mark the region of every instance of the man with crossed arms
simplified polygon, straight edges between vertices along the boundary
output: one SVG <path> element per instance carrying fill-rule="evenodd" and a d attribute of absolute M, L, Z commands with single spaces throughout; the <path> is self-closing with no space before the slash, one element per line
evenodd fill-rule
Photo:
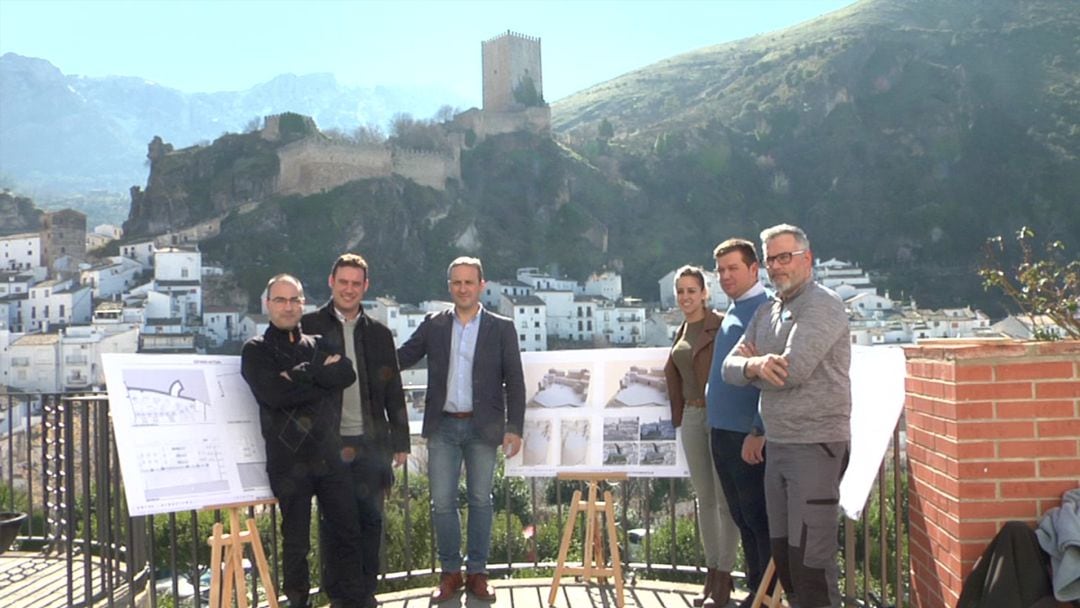
<path fill-rule="evenodd" d="M 849 456 L 851 396 L 850 389 L 850 343 L 848 320 L 843 301 L 835 293 L 812 280 L 812 254 L 807 235 L 798 227 L 782 223 L 761 232 L 766 267 L 778 297 L 758 308 L 739 343 L 723 363 L 723 379 L 733 385 L 753 384 L 761 389 L 760 406 L 768 449 L 765 476 L 766 502 L 773 557 L 781 581 L 793 604 L 805 608 L 842 605 L 838 587 L 837 551 L 839 484 Z"/>

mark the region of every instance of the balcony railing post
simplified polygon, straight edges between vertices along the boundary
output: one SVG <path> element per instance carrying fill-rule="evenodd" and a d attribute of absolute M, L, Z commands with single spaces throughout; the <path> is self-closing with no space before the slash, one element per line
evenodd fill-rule
<path fill-rule="evenodd" d="M 907 511 L 903 507 L 902 499 L 907 495 L 903 492 L 900 473 L 902 463 L 901 458 L 900 423 L 894 428 L 892 448 L 893 458 L 893 502 L 895 511 L 894 518 L 894 535 L 896 547 L 895 581 L 894 588 L 895 606 L 907 606 L 907 585 L 905 584 L 904 573 L 910 571 L 907 561 L 910 554 L 907 550 L 906 536 L 902 533 L 902 523 L 907 522 Z"/>

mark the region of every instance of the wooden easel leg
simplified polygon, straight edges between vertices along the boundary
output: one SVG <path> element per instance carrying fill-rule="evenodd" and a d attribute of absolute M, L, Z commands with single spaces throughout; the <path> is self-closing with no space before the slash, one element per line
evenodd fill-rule
<path fill-rule="evenodd" d="M 548 600 L 548 606 L 554 606 L 560 582 L 566 567 L 565 564 L 574 530 L 577 515 L 580 510 L 581 491 L 579 489 L 574 491 L 571 503 L 571 507 L 565 523 L 563 537 L 560 546 L 557 563 Z"/>
<path fill-rule="evenodd" d="M 605 505 L 606 523 L 608 534 L 608 540 L 611 550 L 612 568 L 616 591 L 615 599 L 617 608 L 623 608 L 624 604 L 624 595 L 623 580 L 621 564 L 621 558 L 615 524 L 613 497 L 610 491 L 605 491 Z"/>
<path fill-rule="evenodd" d="M 239 508 L 231 508 L 229 512 L 230 532 L 227 537 L 229 541 L 226 546 L 226 571 L 225 576 L 227 592 L 225 596 L 227 601 L 231 603 L 234 591 L 238 608 L 248 608 L 248 600 L 246 588 L 246 584 L 243 567 L 244 539 L 240 522 L 240 513 Z"/>
<path fill-rule="evenodd" d="M 588 492 L 588 497 L 585 508 L 586 522 L 583 563 L 584 570 L 583 575 L 584 580 L 588 581 L 595 576 L 593 572 L 596 567 L 594 551 L 595 545 L 594 540 L 596 529 L 595 523 L 596 513 L 596 485 L 595 481 L 589 481 Z"/>
<path fill-rule="evenodd" d="M 247 521 L 248 532 L 256 564 L 259 570 L 260 579 L 267 597 L 270 608 L 279 608 L 277 591 L 270 577 L 270 568 L 261 541 L 257 528 L 255 520 L 249 518 Z"/>
<path fill-rule="evenodd" d="M 246 530 L 241 530 L 239 508 L 229 507 L 230 534 L 223 534 L 223 523 L 214 523 L 212 536 L 207 540 L 211 547 L 211 557 L 209 566 L 211 570 L 210 603 L 211 608 L 227 608 L 233 605 L 234 592 L 237 608 L 249 608 L 249 601 L 246 586 L 246 578 L 243 566 L 243 559 L 245 544 L 250 544 L 253 557 L 258 566 L 270 608 L 278 608 L 277 592 L 270 578 L 269 567 L 254 518 L 246 519 Z"/>
<path fill-rule="evenodd" d="M 780 596 L 783 590 L 780 581 L 777 579 L 771 595 L 767 593 L 768 588 L 773 579 L 777 577 L 775 562 L 770 559 L 761 581 L 754 595 L 754 599 L 751 608 L 760 608 L 767 600 L 769 608 L 778 608 L 780 605 Z"/>
<path fill-rule="evenodd" d="M 221 608 L 222 582 L 221 577 L 222 551 L 222 545 L 224 540 L 223 533 L 223 528 L 222 523 L 218 522 L 213 525 L 212 534 L 209 540 L 211 547 L 211 557 L 209 566 L 211 570 L 210 597 L 210 608 Z"/>

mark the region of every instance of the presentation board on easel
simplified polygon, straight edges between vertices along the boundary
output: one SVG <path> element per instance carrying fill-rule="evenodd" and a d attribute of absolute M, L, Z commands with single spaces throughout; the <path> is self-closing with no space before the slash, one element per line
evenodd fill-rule
<path fill-rule="evenodd" d="M 265 446 L 260 432 L 258 406 L 240 372 L 239 356 L 116 354 L 102 354 L 115 439 L 129 512 L 136 516 L 201 509 L 210 506 L 273 500 L 266 470 Z"/>
<path fill-rule="evenodd" d="M 522 353 L 527 401 L 522 451 L 506 462 L 507 475 L 550 477 L 560 473 L 625 473 L 633 477 L 676 477 L 688 475 L 681 439 L 681 430 L 673 428 L 663 369 L 670 349 L 654 348 L 573 350 Z M 858 520 L 903 407 L 905 363 L 903 350 L 894 346 L 853 346 L 851 369 L 852 408 L 851 459 L 841 487 L 841 505 L 848 516 Z"/>

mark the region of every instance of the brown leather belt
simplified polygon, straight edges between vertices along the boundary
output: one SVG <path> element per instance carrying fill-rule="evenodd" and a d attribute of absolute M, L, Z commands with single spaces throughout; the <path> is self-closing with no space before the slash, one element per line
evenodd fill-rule
<path fill-rule="evenodd" d="M 473 416 L 473 412 L 458 412 L 442 411 L 443 415 L 453 418 L 458 419 L 467 419 Z"/>
<path fill-rule="evenodd" d="M 689 407 L 702 408 L 706 406 L 704 399 L 689 399 L 685 401 L 685 406 Z"/>

